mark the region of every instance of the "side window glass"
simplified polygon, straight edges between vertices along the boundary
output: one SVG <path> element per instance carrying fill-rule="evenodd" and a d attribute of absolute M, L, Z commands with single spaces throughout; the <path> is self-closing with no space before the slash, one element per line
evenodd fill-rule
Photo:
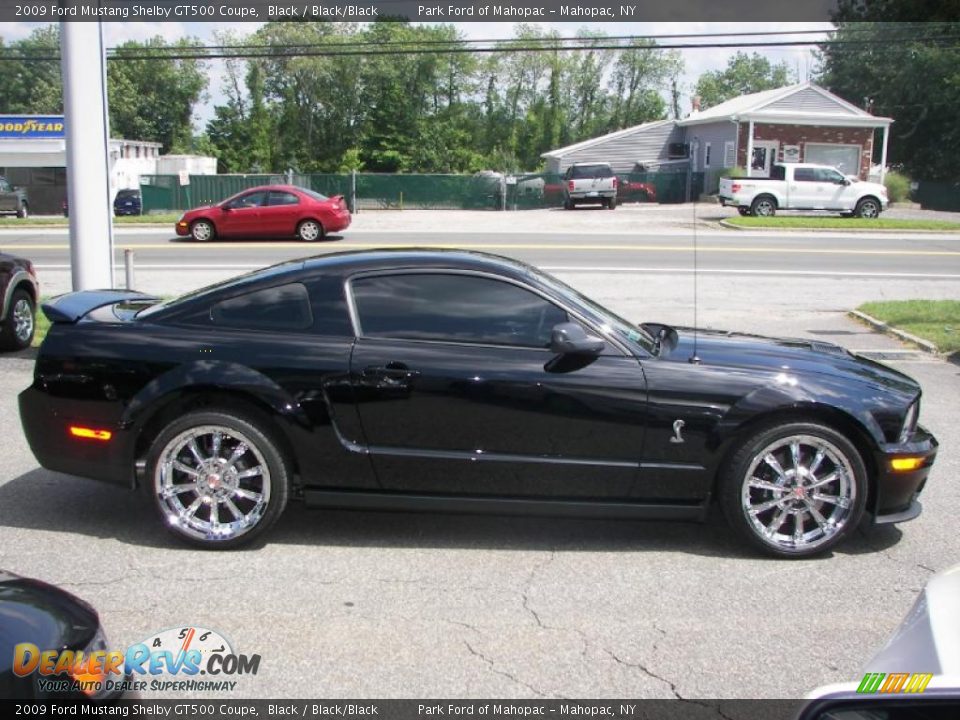
<path fill-rule="evenodd" d="M 235 209 L 251 208 L 264 206 L 267 194 L 266 192 L 256 192 L 244 195 L 231 202 L 230 206 Z"/>
<path fill-rule="evenodd" d="M 798 182 L 813 182 L 817 180 L 815 176 L 814 170 L 807 168 L 796 168 L 794 172 L 794 179 Z"/>
<path fill-rule="evenodd" d="M 215 325 L 241 329 L 260 330 L 305 330 L 313 326 L 313 320 L 309 295 L 304 285 L 297 283 L 284 285 L 255 291 L 216 303 L 211 309 L 211 319 Z"/>
<path fill-rule="evenodd" d="M 493 279 L 457 274 L 400 274 L 356 279 L 352 285 L 362 336 L 460 342 L 542 348 L 548 347 L 553 326 L 568 320 L 567 312 L 532 292 L 510 283 Z"/>
<path fill-rule="evenodd" d="M 269 204 L 270 206 L 295 205 L 299 203 L 299 198 L 292 193 L 279 191 L 270 191 Z"/>

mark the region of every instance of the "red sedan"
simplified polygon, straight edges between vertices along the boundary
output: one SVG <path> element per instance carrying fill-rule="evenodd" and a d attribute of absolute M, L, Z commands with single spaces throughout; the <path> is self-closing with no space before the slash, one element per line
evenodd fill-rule
<path fill-rule="evenodd" d="M 306 188 L 284 185 L 273 185 L 248 189 L 217 204 L 187 211 L 175 225 L 176 233 L 203 242 L 219 237 L 296 237 L 305 242 L 321 241 L 326 234 L 341 231 L 351 224 L 351 215 L 342 195 L 329 198 Z"/>

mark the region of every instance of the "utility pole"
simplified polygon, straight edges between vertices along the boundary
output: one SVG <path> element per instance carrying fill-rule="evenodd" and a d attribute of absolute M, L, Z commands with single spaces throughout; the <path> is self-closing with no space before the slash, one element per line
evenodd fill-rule
<path fill-rule="evenodd" d="M 72 284 L 73 290 L 113 288 L 113 236 L 111 210 L 108 106 L 106 86 L 106 67 L 101 22 L 61 22 L 60 23 L 62 77 L 65 115 L 67 174 Z"/>

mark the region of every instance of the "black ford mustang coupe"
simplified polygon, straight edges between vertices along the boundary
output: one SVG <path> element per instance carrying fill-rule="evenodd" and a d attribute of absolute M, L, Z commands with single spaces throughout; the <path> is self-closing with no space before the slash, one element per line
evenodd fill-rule
<path fill-rule="evenodd" d="M 823 552 L 850 534 L 868 511 L 876 522 L 905 522 L 921 512 L 917 499 L 936 455 L 937 440 L 917 424 L 921 389 L 911 378 L 831 344 L 629 323 L 559 281 L 525 264 L 487 254 L 413 249 L 336 254 L 278 265 L 163 303 L 139 293 L 116 291 L 77 292 L 58 297 L 43 307 L 53 324 L 39 352 L 33 385 L 20 395 L 21 418 L 31 449 L 45 468 L 147 490 L 166 526 L 178 537 L 201 546 L 227 548 L 251 542 L 277 521 L 290 497 L 329 507 L 589 515 L 599 517 L 702 519 L 715 499 L 736 531 L 763 551 L 788 558 Z"/>

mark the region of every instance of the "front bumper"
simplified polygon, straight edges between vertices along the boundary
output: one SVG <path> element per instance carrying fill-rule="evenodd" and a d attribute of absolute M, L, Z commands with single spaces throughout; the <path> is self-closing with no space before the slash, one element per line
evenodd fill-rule
<path fill-rule="evenodd" d="M 938 451 L 938 443 L 935 437 L 919 424 L 913 435 L 907 442 L 886 445 L 874 456 L 877 469 L 874 498 L 870 509 L 876 524 L 883 524 L 909 521 L 919 516 L 922 510 L 918 498 L 924 487 Z M 905 458 L 919 458 L 919 466 L 915 469 L 905 471 L 893 470 L 892 461 Z"/>

